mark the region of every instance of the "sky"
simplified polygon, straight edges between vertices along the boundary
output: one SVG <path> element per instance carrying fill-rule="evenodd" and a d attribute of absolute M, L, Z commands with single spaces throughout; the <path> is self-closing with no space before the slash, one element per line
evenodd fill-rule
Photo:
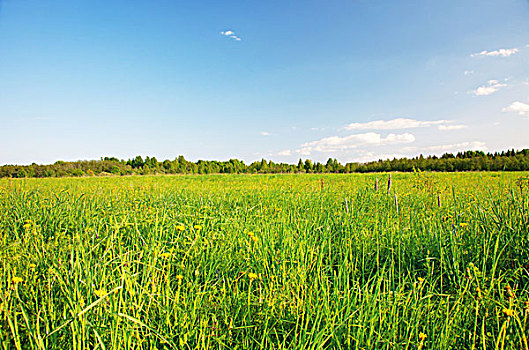
<path fill-rule="evenodd" d="M 234 157 L 249 162 L 263 158 L 279 162 L 297 163 L 300 158 L 323 162 L 332 157 L 344 163 L 472 150 L 494 151 L 529 148 L 529 0 L 346 0 L 262 1 L 94 0 L 0 0 L 0 164 L 48 164 L 60 160 L 98 159 L 107 155 L 126 160 L 137 155 L 154 156 L 160 161 L 183 155 L 189 160 L 227 160 Z"/>

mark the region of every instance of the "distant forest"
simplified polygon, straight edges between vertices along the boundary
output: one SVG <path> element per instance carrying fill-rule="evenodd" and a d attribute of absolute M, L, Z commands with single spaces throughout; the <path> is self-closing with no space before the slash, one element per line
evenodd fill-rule
<path fill-rule="evenodd" d="M 440 157 L 434 156 L 381 160 L 364 163 L 351 163 L 341 164 L 335 159 L 330 158 L 325 164 L 302 159 L 296 164 L 277 163 L 263 159 L 247 165 L 242 160 L 232 159 L 228 161 L 211 161 L 199 160 L 195 162 L 188 161 L 182 155 L 172 160 L 159 161 L 154 157 L 148 157 L 144 159 L 140 156 L 127 160 L 121 160 L 114 157 L 105 157 L 98 160 L 78 161 L 72 162 L 58 161 L 53 164 L 45 165 L 39 165 L 34 163 L 30 165 L 8 165 L 0 166 L 0 177 L 21 178 L 34 177 L 38 178 L 47 177 L 66 177 L 128 175 L 173 174 L 222 174 L 245 173 L 249 174 L 260 173 L 349 173 L 388 172 L 392 171 L 411 172 L 415 170 L 447 172 L 466 171 L 529 171 L 529 149 L 518 151 L 513 150 L 491 153 L 485 153 L 481 151 L 466 151 L 455 154 L 447 153 Z"/>

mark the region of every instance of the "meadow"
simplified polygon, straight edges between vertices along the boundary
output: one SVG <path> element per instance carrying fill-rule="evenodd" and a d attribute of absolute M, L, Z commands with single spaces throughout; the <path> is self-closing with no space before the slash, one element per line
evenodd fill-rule
<path fill-rule="evenodd" d="M 3 349 L 192 349 L 201 348 L 250 349 L 528 349 L 529 275 L 529 173 L 392 173 L 392 187 L 387 191 L 388 174 L 201 175 L 42 179 L 0 179 L 0 340 Z M 375 178 L 379 184 L 378 192 L 374 188 Z"/>

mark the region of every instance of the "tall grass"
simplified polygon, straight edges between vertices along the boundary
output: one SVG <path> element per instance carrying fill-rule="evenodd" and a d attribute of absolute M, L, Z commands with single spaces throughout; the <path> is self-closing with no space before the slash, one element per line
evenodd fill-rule
<path fill-rule="evenodd" d="M 357 175 L 177 176 L 64 179 L 0 180 L 0 304 L 0 339 L 3 348 L 71 349 L 199 348 L 336 349 L 527 349 L 529 204 L 528 190 L 515 184 L 520 174 L 483 173 L 437 174 L 393 174 L 390 194 L 372 189 L 376 177 L 387 182 L 388 175 Z"/>

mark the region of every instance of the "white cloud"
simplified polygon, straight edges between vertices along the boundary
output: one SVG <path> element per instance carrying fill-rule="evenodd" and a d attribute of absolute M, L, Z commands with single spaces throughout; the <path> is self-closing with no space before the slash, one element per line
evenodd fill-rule
<path fill-rule="evenodd" d="M 481 150 L 486 151 L 487 149 L 486 144 L 481 141 L 472 141 L 470 142 L 465 142 L 452 144 L 438 145 L 423 147 L 408 147 L 401 150 L 401 151 L 406 152 L 420 152 L 423 154 L 435 154 L 451 152 L 450 153 L 461 151 L 474 150 Z"/>
<path fill-rule="evenodd" d="M 227 37 L 231 38 L 237 41 L 240 41 L 241 39 L 240 37 L 235 34 L 236 33 L 230 30 L 225 30 L 227 31 L 221 31 L 220 34 Z"/>
<path fill-rule="evenodd" d="M 277 153 L 279 154 L 277 155 L 282 156 L 290 156 L 292 154 L 291 150 L 284 150 Z"/>
<path fill-rule="evenodd" d="M 270 133 L 266 131 L 263 131 L 259 133 L 263 136 L 269 136 L 270 134 Z"/>
<path fill-rule="evenodd" d="M 493 51 L 490 51 L 484 50 L 478 53 L 471 54 L 471 57 L 486 56 L 496 56 L 507 57 L 512 55 L 518 52 L 520 50 L 517 48 L 513 48 L 511 49 L 501 49 Z"/>
<path fill-rule="evenodd" d="M 328 137 L 318 140 L 302 144 L 300 149 L 296 150 L 297 153 L 304 155 L 309 155 L 313 152 L 334 152 L 354 149 L 361 146 L 372 145 L 377 146 L 406 143 L 410 143 L 415 141 L 414 135 L 409 133 L 399 134 L 389 134 L 384 138 L 380 134 L 372 132 L 360 134 L 355 134 L 343 137 L 335 136 Z"/>
<path fill-rule="evenodd" d="M 404 118 L 398 118 L 386 121 L 382 120 L 378 120 L 364 123 L 352 123 L 344 127 L 345 129 L 350 130 L 390 130 L 405 129 L 427 127 L 435 125 L 450 123 L 451 122 L 447 120 L 427 121 L 419 121 L 414 119 Z"/>
<path fill-rule="evenodd" d="M 413 134 L 409 133 L 406 133 L 402 134 L 389 134 L 386 138 L 382 138 L 380 144 L 387 144 L 406 143 L 410 143 L 415 141 L 415 138 Z"/>
<path fill-rule="evenodd" d="M 353 161 L 361 163 L 364 163 L 381 159 L 383 160 L 397 158 L 403 158 L 407 156 L 407 155 L 399 153 L 376 153 L 371 151 L 363 150 L 358 150 L 357 152 L 356 150 L 356 155 L 354 156 Z"/>
<path fill-rule="evenodd" d="M 518 101 L 514 102 L 510 105 L 509 106 L 502 109 L 503 112 L 515 112 L 519 114 L 520 116 L 525 117 L 529 117 L 529 104 L 528 104 L 521 102 Z"/>
<path fill-rule="evenodd" d="M 497 80 L 489 80 L 486 85 L 478 87 L 477 89 L 472 91 L 473 94 L 477 96 L 484 96 L 489 95 L 497 91 L 501 88 L 507 86 L 507 84 L 501 83 Z"/>
<path fill-rule="evenodd" d="M 474 74 L 474 70 L 465 70 L 464 73 L 465 76 L 468 76 Z"/>
<path fill-rule="evenodd" d="M 458 130 L 466 128 L 466 125 L 462 125 L 461 124 L 457 125 L 440 125 L 436 128 L 438 128 L 438 130 L 445 131 Z"/>

